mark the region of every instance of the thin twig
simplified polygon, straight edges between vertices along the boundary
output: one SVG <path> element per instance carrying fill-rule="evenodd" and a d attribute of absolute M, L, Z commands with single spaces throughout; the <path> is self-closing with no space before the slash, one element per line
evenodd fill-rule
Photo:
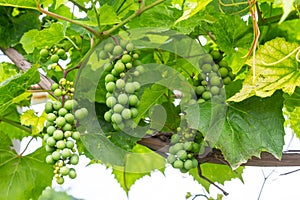
<path fill-rule="evenodd" d="M 294 173 L 298 171 L 300 171 L 300 169 L 297 169 L 295 170 L 281 174 L 279 175 L 281 176 L 288 175 Z"/>
<path fill-rule="evenodd" d="M 202 172 L 200 164 L 199 164 L 197 168 L 198 169 L 198 173 L 199 177 L 205 180 L 212 185 L 213 185 L 221 191 L 222 191 L 222 192 L 226 197 L 229 193 L 224 190 L 213 182 L 206 177 L 202 175 Z"/>
<path fill-rule="evenodd" d="M 259 200 L 261 196 L 263 190 L 266 182 L 268 178 L 272 175 L 275 170 L 271 170 L 273 171 L 267 176 L 265 176 L 263 169 L 262 171 L 264 178 L 263 185 L 262 183 L 261 189 L 259 193 L 259 195 L 257 199 Z"/>
<path fill-rule="evenodd" d="M 29 145 L 34 138 L 35 137 L 32 137 L 27 144 L 25 148 L 20 154 L 21 157 L 27 149 Z"/>

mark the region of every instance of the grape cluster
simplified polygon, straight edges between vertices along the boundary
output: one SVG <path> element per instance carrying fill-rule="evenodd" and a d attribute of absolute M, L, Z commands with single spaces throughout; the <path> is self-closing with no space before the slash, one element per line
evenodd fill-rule
<path fill-rule="evenodd" d="M 51 88 L 58 100 L 51 102 L 47 102 L 45 105 L 45 112 L 47 113 L 45 129 L 43 140 L 45 143 L 45 150 L 50 153 L 46 157 L 46 163 L 54 165 L 54 173 L 58 184 L 64 184 L 64 178 L 62 177 L 67 175 L 72 179 L 76 177 L 76 172 L 74 168 L 70 168 L 69 165 L 76 165 L 79 160 L 79 156 L 75 149 L 76 141 L 80 139 L 80 133 L 76 129 L 76 124 L 77 124 L 88 115 L 88 110 L 85 108 L 79 108 L 78 104 L 76 100 L 70 98 L 70 96 L 62 95 L 63 91 L 69 91 L 65 89 L 73 86 L 73 82 L 67 82 L 64 78 L 60 80 L 60 84 L 54 83 Z M 68 97 L 69 99 L 64 99 Z M 73 113 L 74 109 L 76 111 Z"/>
<path fill-rule="evenodd" d="M 122 40 L 119 42 L 108 42 L 105 44 L 103 49 L 100 53 L 100 59 L 110 59 L 104 66 L 105 70 L 107 73 L 105 76 L 105 87 L 107 92 L 106 97 L 106 104 L 109 109 L 104 115 L 104 119 L 108 122 L 112 123 L 114 130 L 122 130 L 126 127 L 130 127 L 133 118 L 137 117 L 138 113 L 137 107 L 139 104 L 139 99 L 137 93 L 140 88 L 140 82 L 134 81 L 134 77 L 138 76 L 145 71 L 139 59 L 139 54 L 133 51 L 135 47 L 132 43 Z"/>
<path fill-rule="evenodd" d="M 172 147 L 171 145 L 169 149 L 169 154 L 167 158 L 168 163 L 172 164 L 173 167 L 179 169 L 183 173 L 185 173 L 191 169 L 196 167 L 198 166 L 198 162 L 196 158 L 194 157 L 199 153 L 200 147 L 200 145 L 196 142 L 194 140 L 196 136 L 197 132 L 198 131 L 193 129 L 187 128 L 181 128 L 179 127 L 176 134 L 172 135 L 171 140 Z"/>
<path fill-rule="evenodd" d="M 46 47 L 42 49 L 41 49 L 39 53 L 40 55 L 40 61 L 44 63 L 48 61 L 49 59 L 51 62 L 52 63 L 58 63 L 59 59 L 66 60 L 68 57 L 65 50 L 62 48 L 54 47 L 52 48 Z"/>
<path fill-rule="evenodd" d="M 229 67 L 227 62 L 223 58 L 223 53 L 218 50 L 213 50 L 208 54 L 204 55 L 200 60 L 200 65 L 201 73 L 194 77 L 195 91 L 197 95 L 199 103 L 206 101 L 204 100 L 209 100 L 213 97 L 218 96 L 225 97 L 225 92 L 224 85 L 228 85 L 231 81 L 235 79 L 235 75 L 232 73 L 232 69 Z"/>

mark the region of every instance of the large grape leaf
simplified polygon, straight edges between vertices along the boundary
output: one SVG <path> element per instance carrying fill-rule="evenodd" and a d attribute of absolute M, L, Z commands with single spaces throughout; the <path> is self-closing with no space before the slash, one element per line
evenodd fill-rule
<path fill-rule="evenodd" d="M 10 46 L 13 46 L 17 44 L 24 33 L 32 29 L 36 29 L 39 28 L 40 24 L 39 18 L 40 13 L 36 11 L 32 10 L 26 10 L 18 11 L 18 9 L 13 9 L 6 7 L 0 7 L 0 22 L 1 20 L 0 29 L 0 46 L 6 48 Z"/>
<path fill-rule="evenodd" d="M 218 117 L 213 116 L 217 110 L 212 113 L 213 106 L 210 102 L 200 104 L 200 118 L 199 129 L 203 134 L 205 140 L 221 150 L 225 158 L 234 170 L 253 156 L 259 157 L 262 150 L 263 151 L 267 151 L 274 155 L 276 158 L 280 159 L 282 154 L 282 148 L 284 144 L 284 118 L 282 112 L 283 100 L 282 93 L 278 92 L 271 97 L 264 98 L 252 97 L 241 102 L 228 102 L 224 105 L 226 108 L 224 115 L 220 112 Z M 189 122 L 198 117 L 192 110 L 186 110 L 188 119 Z"/>
<path fill-rule="evenodd" d="M 242 180 L 242 174 L 244 167 L 240 167 L 237 169 L 233 171 L 229 166 L 221 164 L 220 164 L 205 163 L 201 165 L 201 171 L 203 176 L 214 182 L 216 182 L 224 185 L 225 181 L 229 181 L 234 178 L 238 178 L 238 179 Z M 189 174 L 193 176 L 195 180 L 201 184 L 208 192 L 209 190 L 210 183 L 209 183 L 205 180 L 199 176 L 197 168 L 194 168 L 189 171 Z"/>
<path fill-rule="evenodd" d="M 55 44 L 59 43 L 60 41 L 64 39 L 65 33 L 65 29 L 63 24 L 59 23 L 54 23 L 48 28 L 46 28 L 40 31 L 36 29 L 31 30 L 25 33 L 22 37 L 20 41 L 20 42 L 23 46 L 24 50 L 28 53 L 32 53 L 34 50 L 34 48 L 45 48 L 46 46 L 50 47 Z"/>
<path fill-rule="evenodd" d="M 53 169 L 51 165 L 45 164 L 45 158 L 47 154 L 44 149 L 45 148 L 40 148 L 33 153 L 25 156 L 19 155 L 14 151 L 10 150 L 10 148 L 6 141 L 4 144 L 2 139 L 0 142 L 0 175 L 1 179 L 0 184 L 0 200 L 30 199 L 34 200 L 38 198 L 46 186 L 50 186 L 52 182 L 53 174 Z"/>
<path fill-rule="evenodd" d="M 165 167 L 165 159 L 151 150 L 146 147 L 137 144 L 133 149 L 132 152 L 127 154 L 123 166 L 115 166 L 113 169 L 113 173 L 120 184 L 121 186 L 127 194 L 130 189 L 131 186 L 140 178 L 146 175 L 150 175 L 150 172 L 157 169 L 163 172 Z"/>
<path fill-rule="evenodd" d="M 36 116 L 34 110 L 26 110 L 21 116 L 21 124 L 27 126 L 31 126 L 32 130 L 32 135 L 36 135 L 40 133 L 43 130 L 44 126 L 44 122 L 46 121 L 46 117 L 47 115 L 44 111 L 41 116 Z"/>
<path fill-rule="evenodd" d="M 23 73 L 19 73 L 18 75 L 12 77 L 12 78 L 0 83 L 0 114 L 5 111 L 8 107 L 14 103 L 17 103 L 27 98 L 32 94 L 30 93 L 25 91 L 30 88 L 31 85 L 38 83 L 40 79 L 40 75 L 36 68 L 32 68 L 27 71 L 27 72 Z"/>
<path fill-rule="evenodd" d="M 277 90 L 282 90 L 288 94 L 292 94 L 297 86 L 300 86 L 300 77 L 299 64 L 295 57 L 296 54 L 295 49 L 300 46 L 296 43 L 291 43 L 282 38 L 277 38 L 268 42 L 267 42 L 257 51 L 255 61 L 255 65 L 253 65 L 253 59 L 248 62 L 252 69 L 251 73 L 247 74 L 241 90 L 235 95 L 228 100 L 238 102 L 255 95 L 261 97 L 266 97 L 270 96 Z M 290 53 L 291 55 L 287 57 Z M 286 57 L 286 59 L 282 59 Z"/>

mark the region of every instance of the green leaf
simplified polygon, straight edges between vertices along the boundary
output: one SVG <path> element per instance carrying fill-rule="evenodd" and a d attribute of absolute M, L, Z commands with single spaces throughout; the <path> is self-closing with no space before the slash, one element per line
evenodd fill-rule
<path fill-rule="evenodd" d="M 0 83 L 0 114 L 6 110 L 9 106 L 15 103 L 17 103 L 26 99 L 32 94 L 28 92 L 25 91 L 30 88 L 30 86 L 39 82 L 40 76 L 38 70 L 34 68 L 30 68 L 27 72 L 21 74 L 21 73 L 4 82 Z"/>
<path fill-rule="evenodd" d="M 1 62 L 3 63 L 0 63 L 0 83 L 9 78 L 13 76 L 17 75 L 18 71 L 19 71 L 17 67 L 13 64 L 5 62 Z"/>
<path fill-rule="evenodd" d="M 1 20 L 0 29 L 0 46 L 7 48 L 7 47 L 14 46 L 17 44 L 24 33 L 32 29 L 36 29 L 40 27 L 40 22 L 38 18 L 40 14 L 36 11 L 32 10 L 20 10 L 20 11 L 16 8 L 12 9 L 8 7 L 0 7 L 0 22 Z M 18 13 L 14 14 L 14 12 L 15 11 Z"/>
<path fill-rule="evenodd" d="M 299 139 L 300 137 L 300 120 L 299 122 L 300 116 L 300 107 L 296 107 L 290 114 L 289 112 L 289 123 L 291 128 L 294 132 Z"/>
<path fill-rule="evenodd" d="M 103 163 L 107 165 L 117 165 L 121 166 L 123 165 L 125 160 L 125 156 L 128 152 L 117 146 L 108 139 L 105 135 L 101 134 L 92 133 L 88 133 L 81 136 L 81 141 L 83 142 L 84 146 L 93 157 L 95 159 L 99 160 Z"/>
<path fill-rule="evenodd" d="M 40 195 L 46 186 L 50 186 L 52 182 L 53 174 L 53 166 L 45 164 L 45 158 L 47 154 L 44 149 L 45 148 L 40 148 L 33 153 L 25 156 L 18 155 L 13 151 L 11 151 L 5 144 L 4 146 L 1 140 L 0 145 L 0 173 L 1 179 L 0 186 L 1 200 L 29 199 L 37 200 Z"/>
<path fill-rule="evenodd" d="M 229 166 L 220 164 L 205 163 L 201 165 L 201 171 L 203 176 L 207 178 L 213 182 L 216 182 L 224 185 L 225 181 L 230 181 L 231 179 L 238 178 L 242 181 L 242 174 L 244 167 L 240 167 L 237 169 L 233 171 Z M 200 184 L 209 192 L 209 188 L 210 184 L 205 180 L 199 176 L 197 168 L 194 168 L 189 171 L 189 174 L 193 176 L 196 181 Z"/>
<path fill-rule="evenodd" d="M 202 0 L 201 2 L 197 1 L 189 1 L 185 2 L 183 11 L 183 15 L 178 19 L 176 20 L 175 24 L 179 22 L 187 19 L 191 17 L 197 13 L 205 8 L 212 0 Z"/>
<path fill-rule="evenodd" d="M 101 6 L 99 11 L 100 15 L 100 24 L 103 25 L 110 25 L 115 24 L 121 22 L 121 21 L 114 10 L 113 7 L 106 4 L 106 5 Z"/>
<path fill-rule="evenodd" d="M 8 6 L 24 8 L 36 9 L 36 1 L 34 0 L 0 0 L 0 6 Z"/>
<path fill-rule="evenodd" d="M 279 22 L 279 24 L 283 22 L 288 16 L 293 9 L 293 5 L 296 0 L 282 0 L 281 2 L 283 7 L 283 11 L 284 11 L 282 16 Z"/>
<path fill-rule="evenodd" d="M 285 99 L 284 104 L 285 108 L 284 112 L 287 117 L 286 118 L 286 125 L 290 127 L 298 138 L 300 138 L 300 123 L 299 119 L 300 119 L 299 113 L 300 109 L 300 89 L 298 86 L 295 91 L 292 95 L 285 94 L 283 95 Z"/>
<path fill-rule="evenodd" d="M 64 25 L 60 23 L 53 23 L 50 27 L 42 30 L 41 31 L 37 30 L 31 30 L 25 33 L 21 39 L 20 42 L 23 46 L 24 50 L 28 53 L 32 53 L 34 50 L 34 48 L 45 48 L 46 46 L 50 47 L 64 39 L 65 32 L 64 27 Z"/>
<path fill-rule="evenodd" d="M 282 112 L 283 100 L 281 92 L 277 92 L 271 97 L 266 98 L 252 97 L 243 101 L 238 103 L 234 102 L 228 102 L 227 110 L 223 115 L 221 109 L 216 116 L 212 115 L 219 110 L 212 111 L 212 106 L 209 102 L 207 103 L 200 104 L 200 118 L 199 129 L 204 135 L 204 139 L 221 150 L 225 158 L 234 170 L 253 156 L 260 157 L 260 152 L 265 150 L 269 152 L 279 159 L 281 158 L 282 150 L 284 143 L 284 118 Z"/>
<path fill-rule="evenodd" d="M 296 43 L 291 43 L 286 41 L 282 38 L 277 38 L 268 42 L 267 42 L 257 51 L 255 61 L 255 66 L 253 66 L 253 60 L 250 60 L 248 64 L 252 66 L 252 72 L 247 75 L 243 84 L 243 86 L 239 93 L 230 98 L 229 101 L 234 101 L 238 102 L 255 95 L 261 97 L 266 97 L 270 96 L 277 90 L 282 90 L 288 94 L 292 94 L 297 86 L 300 86 L 300 73 L 298 69 L 299 65 L 295 57 L 296 53 L 294 50 L 300 46 Z M 283 58 L 288 57 L 285 59 Z"/>
<path fill-rule="evenodd" d="M 166 93 L 167 89 L 163 86 L 156 84 L 155 84 L 148 88 L 145 89 L 140 101 L 140 105 L 138 107 L 138 116 L 133 120 L 137 123 L 143 118 L 151 107 L 156 104 L 157 101 Z"/>
<path fill-rule="evenodd" d="M 176 130 L 180 125 L 181 119 L 179 114 L 181 111 L 181 110 L 180 106 L 175 106 L 174 103 L 170 102 L 164 102 L 161 104 L 165 110 L 166 114 L 167 114 L 167 118 L 164 124 L 162 131 L 171 131 L 169 132 Z"/>
<path fill-rule="evenodd" d="M 20 139 L 20 141 L 23 137 L 30 136 L 31 130 L 21 125 L 20 120 L 20 114 L 19 114 L 16 106 L 14 105 L 12 106 L 11 106 L 2 113 L 0 115 L 0 135 L 2 134 L 6 134 L 12 139 Z M 7 122 L 9 121 L 10 123 Z"/>
<path fill-rule="evenodd" d="M 137 180 L 146 175 L 150 175 L 150 172 L 155 170 L 159 170 L 163 173 L 165 166 L 165 159 L 151 150 L 146 147 L 137 144 L 134 148 L 133 147 L 132 153 L 128 153 L 126 156 L 125 162 L 123 166 L 115 166 L 113 169 L 113 173 L 120 184 L 121 186 L 127 194 L 130 189 L 130 188 L 136 181 Z"/>
<path fill-rule="evenodd" d="M 44 122 L 46 121 L 46 117 L 47 115 L 44 111 L 40 117 L 39 117 L 35 115 L 35 111 L 33 110 L 26 110 L 21 116 L 21 124 L 27 126 L 31 126 L 32 128 L 32 135 L 36 135 L 40 133 L 43 130 L 44 126 Z"/>
<path fill-rule="evenodd" d="M 66 0 L 56 0 L 55 6 L 55 10 L 60 7 L 60 6 L 65 4 L 66 2 Z"/>

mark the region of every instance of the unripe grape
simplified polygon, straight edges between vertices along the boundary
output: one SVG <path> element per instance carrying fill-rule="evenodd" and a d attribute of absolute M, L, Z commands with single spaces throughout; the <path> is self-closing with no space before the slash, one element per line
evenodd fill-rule
<path fill-rule="evenodd" d="M 105 87 L 106 87 L 106 90 L 111 93 L 115 90 L 115 83 L 113 82 L 108 82 Z"/>
<path fill-rule="evenodd" d="M 60 174 L 64 176 L 69 174 L 69 168 L 66 166 L 62 166 L 59 171 Z"/>
<path fill-rule="evenodd" d="M 67 110 L 71 110 L 76 108 L 78 105 L 77 101 L 73 99 L 69 100 L 67 100 L 64 105 L 64 106 Z"/>
<path fill-rule="evenodd" d="M 171 137 L 170 143 L 173 144 L 175 144 L 179 142 L 180 138 L 181 137 L 177 134 L 173 134 Z"/>
<path fill-rule="evenodd" d="M 57 54 L 57 55 L 61 57 L 62 56 L 66 53 L 64 49 L 58 49 Z"/>
<path fill-rule="evenodd" d="M 187 170 L 189 170 L 193 168 L 194 167 L 193 164 L 192 160 L 189 159 L 185 161 L 184 164 L 184 168 Z"/>
<path fill-rule="evenodd" d="M 45 147 L 46 152 L 53 152 L 55 150 L 54 146 L 50 146 L 46 144 Z"/>
<path fill-rule="evenodd" d="M 126 69 L 130 70 L 131 68 L 132 70 L 133 65 L 132 67 L 132 63 L 126 63 L 125 65 Z"/>
<path fill-rule="evenodd" d="M 196 168 L 198 165 L 198 160 L 194 158 L 192 160 L 193 168 Z"/>
<path fill-rule="evenodd" d="M 195 90 L 195 91 L 197 95 L 201 95 L 205 90 L 205 87 L 203 86 L 197 86 Z"/>
<path fill-rule="evenodd" d="M 68 112 L 69 111 L 65 108 L 61 108 L 60 110 L 59 108 L 58 114 L 61 116 L 65 116 Z"/>
<path fill-rule="evenodd" d="M 125 92 L 131 94 L 135 92 L 135 87 L 133 83 L 128 82 L 128 83 L 125 84 Z"/>
<path fill-rule="evenodd" d="M 187 158 L 187 152 L 184 150 L 179 150 L 176 155 L 177 155 L 180 160 L 186 160 Z"/>
<path fill-rule="evenodd" d="M 110 122 L 111 121 L 112 111 L 110 110 L 106 112 L 105 111 L 104 117 L 105 121 Z"/>
<path fill-rule="evenodd" d="M 231 83 L 231 78 L 228 76 L 224 78 L 223 81 L 224 85 L 227 85 Z"/>
<path fill-rule="evenodd" d="M 221 82 L 220 77 L 216 76 L 214 76 L 210 78 L 210 84 L 213 86 L 219 86 Z"/>
<path fill-rule="evenodd" d="M 122 52 L 123 54 L 123 48 L 120 46 L 118 45 L 114 47 L 112 54 L 115 56 L 117 56 L 121 54 Z"/>
<path fill-rule="evenodd" d="M 122 79 L 118 79 L 116 82 L 116 86 L 119 90 L 120 89 L 124 88 L 125 84 L 125 81 Z"/>
<path fill-rule="evenodd" d="M 46 163 L 49 164 L 54 164 L 54 160 L 51 155 L 47 155 L 46 158 Z"/>
<path fill-rule="evenodd" d="M 126 54 L 122 56 L 121 61 L 125 64 L 130 62 L 132 58 L 131 57 L 130 55 Z"/>
<path fill-rule="evenodd" d="M 72 167 L 69 171 L 69 177 L 72 179 L 76 178 L 77 175 L 75 169 L 73 168 Z"/>
<path fill-rule="evenodd" d="M 72 140 L 68 140 L 67 142 L 66 140 L 66 147 L 70 149 L 72 149 L 74 146 L 75 145 L 73 141 Z"/>
<path fill-rule="evenodd" d="M 112 108 L 117 102 L 116 98 L 113 96 L 109 97 L 106 99 L 106 105 L 110 108 Z"/>
<path fill-rule="evenodd" d="M 132 106 L 137 106 L 139 102 L 139 100 L 137 96 L 135 95 L 130 95 L 128 99 L 129 99 L 129 105 Z"/>
<path fill-rule="evenodd" d="M 51 155 L 53 159 L 54 160 L 59 160 L 60 158 L 60 153 L 58 151 L 54 151 L 54 153 L 53 151 Z"/>
<path fill-rule="evenodd" d="M 75 165 L 77 165 L 79 161 L 79 156 L 77 154 L 73 154 L 70 159 L 70 164 Z"/>
<path fill-rule="evenodd" d="M 219 87 L 215 86 L 212 86 L 210 89 L 211 94 L 214 95 L 218 95 L 220 91 Z"/>
<path fill-rule="evenodd" d="M 138 109 L 136 108 L 130 108 L 132 116 L 132 118 L 134 118 L 138 116 Z"/>
<path fill-rule="evenodd" d="M 55 89 L 54 91 L 54 95 L 57 97 L 63 96 L 62 95 L 62 90 L 58 88 L 59 89 Z"/>
<path fill-rule="evenodd" d="M 52 102 L 47 102 L 45 105 L 45 111 L 47 114 L 53 112 L 53 109 Z"/>
<path fill-rule="evenodd" d="M 58 116 L 60 117 L 57 117 L 55 121 L 57 126 L 59 127 L 63 127 L 66 123 L 66 121 L 64 117 Z"/>
<path fill-rule="evenodd" d="M 67 138 L 72 136 L 72 131 L 65 131 L 64 133 L 64 137 Z"/>
<path fill-rule="evenodd" d="M 108 58 L 109 57 L 107 52 L 103 51 L 102 50 L 99 54 L 100 59 L 104 60 Z"/>
<path fill-rule="evenodd" d="M 118 103 L 119 104 L 116 104 L 113 108 L 113 112 L 116 113 L 121 113 L 124 108 L 124 106 Z"/>
<path fill-rule="evenodd" d="M 118 97 L 118 102 L 123 105 L 129 104 L 128 103 L 129 99 L 127 95 L 125 94 L 120 94 Z"/>
<path fill-rule="evenodd" d="M 79 140 L 80 138 L 80 133 L 77 131 L 76 131 L 72 133 L 72 138 L 75 140 Z"/>
<path fill-rule="evenodd" d="M 59 60 L 59 56 L 57 54 L 53 54 L 50 58 L 51 62 L 53 63 L 57 63 Z"/>
<path fill-rule="evenodd" d="M 57 177 L 56 180 L 57 184 L 62 185 L 64 182 L 64 178 L 62 177 Z"/>
<path fill-rule="evenodd" d="M 71 156 L 72 156 L 71 150 L 68 148 L 64 148 L 62 151 L 61 156 L 62 154 L 62 158 L 67 158 Z"/>
<path fill-rule="evenodd" d="M 114 113 L 111 118 L 112 122 L 113 122 L 117 124 L 121 123 L 122 122 L 122 118 L 120 114 L 118 113 Z"/>
<path fill-rule="evenodd" d="M 56 117 L 56 115 L 52 113 L 48 113 L 46 117 L 47 121 L 51 122 L 55 121 Z"/>
<path fill-rule="evenodd" d="M 111 52 L 114 48 L 114 44 L 109 42 L 110 43 L 106 43 L 104 46 L 104 51 L 109 52 Z"/>
<path fill-rule="evenodd" d="M 49 51 L 46 49 L 41 49 L 39 53 L 41 57 L 46 58 L 49 56 Z"/>
<path fill-rule="evenodd" d="M 135 88 L 135 90 L 139 90 L 140 88 L 140 83 L 136 81 L 134 82 L 133 83 L 133 84 Z"/>
<path fill-rule="evenodd" d="M 106 83 L 111 82 L 115 80 L 115 77 L 111 74 L 107 74 L 105 77 L 105 81 Z"/>
<path fill-rule="evenodd" d="M 62 140 L 64 136 L 64 135 L 63 131 L 59 130 L 56 130 L 55 132 L 54 130 L 53 137 L 55 140 Z"/>
<path fill-rule="evenodd" d="M 59 149 L 64 149 L 66 145 L 64 141 L 62 140 L 60 140 L 56 142 L 56 147 Z"/>
<path fill-rule="evenodd" d="M 106 72 L 110 72 L 113 68 L 113 65 L 110 63 L 105 63 L 104 65 L 104 69 Z"/>
<path fill-rule="evenodd" d="M 74 115 L 70 113 L 67 113 L 64 117 L 66 121 L 67 122 L 72 124 L 73 122 L 74 124 L 75 119 Z"/>
<path fill-rule="evenodd" d="M 133 51 L 135 47 L 133 43 L 128 43 L 126 46 L 126 50 L 130 52 L 131 51 Z"/>
<path fill-rule="evenodd" d="M 131 118 L 131 110 L 127 108 L 125 108 L 122 112 L 121 114 L 124 119 L 126 120 Z"/>
<path fill-rule="evenodd" d="M 187 151 L 191 151 L 193 147 L 193 143 L 189 141 L 190 142 L 185 142 L 184 145 L 184 149 Z"/>
<path fill-rule="evenodd" d="M 211 93 L 209 91 L 205 91 L 204 93 L 203 91 L 202 98 L 206 100 L 212 99 L 211 98 Z"/>
<path fill-rule="evenodd" d="M 170 154 L 167 158 L 167 162 L 171 164 L 173 164 L 176 160 L 176 156 L 172 154 Z"/>
<path fill-rule="evenodd" d="M 125 70 L 125 66 L 122 62 L 118 62 L 114 65 L 114 69 L 115 69 L 117 73 L 120 73 L 124 71 Z"/>
<path fill-rule="evenodd" d="M 58 111 L 61 107 L 62 109 L 62 103 L 59 101 L 55 101 L 54 100 L 53 105 L 54 110 Z"/>
<path fill-rule="evenodd" d="M 51 136 L 56 129 L 54 126 L 49 126 L 47 129 L 47 134 L 49 134 Z"/>
<path fill-rule="evenodd" d="M 216 60 L 217 61 L 221 59 L 222 58 L 222 54 L 217 50 L 214 50 L 210 52 L 210 53 L 213 58 L 213 60 Z"/>
<path fill-rule="evenodd" d="M 138 65 L 136 68 L 136 70 L 142 74 L 143 72 L 144 74 L 144 67 L 142 65 Z M 141 63 L 140 62 L 140 64 L 141 64 Z"/>
<path fill-rule="evenodd" d="M 179 169 L 183 168 L 183 162 L 181 160 L 177 160 L 173 163 L 173 167 Z"/>
<path fill-rule="evenodd" d="M 212 71 L 212 66 L 209 64 L 204 64 L 204 66 L 203 64 L 201 68 L 203 72 L 204 73 L 208 73 Z"/>
<path fill-rule="evenodd" d="M 48 146 L 52 147 L 55 146 L 56 142 L 55 138 L 51 137 L 49 137 L 46 142 Z"/>
<path fill-rule="evenodd" d="M 228 67 L 228 63 L 224 60 L 222 60 L 218 63 L 221 68 L 224 67 Z"/>
<path fill-rule="evenodd" d="M 71 124 L 67 123 L 62 127 L 63 132 L 64 131 L 71 131 L 73 128 Z"/>
<path fill-rule="evenodd" d="M 77 110 L 76 110 L 74 114 L 74 115 L 76 119 L 81 120 L 88 116 L 88 110 L 86 108 L 82 108 Z"/>

